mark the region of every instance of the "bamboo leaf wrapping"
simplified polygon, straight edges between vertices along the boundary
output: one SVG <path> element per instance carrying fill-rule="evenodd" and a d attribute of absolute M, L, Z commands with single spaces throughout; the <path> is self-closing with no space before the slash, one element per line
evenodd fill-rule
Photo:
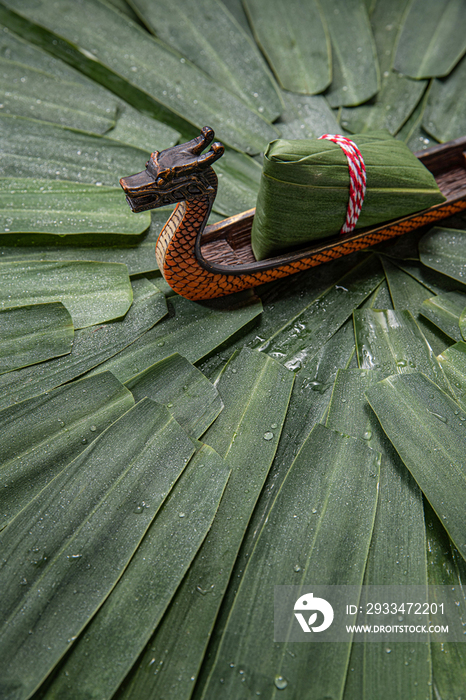
<path fill-rule="evenodd" d="M 325 140 L 305 140 L 291 141 L 282 139 L 271 142 L 265 154 L 264 164 L 252 233 L 252 245 L 255 256 L 259 260 L 296 245 L 338 234 L 345 222 L 349 193 L 349 176 L 347 159 L 339 145 Z M 366 166 L 367 186 L 365 198 L 356 228 L 363 228 L 406 215 L 445 201 L 432 175 L 404 144 L 392 138 L 383 130 L 364 135 L 357 135 L 352 138 L 361 152 Z"/>

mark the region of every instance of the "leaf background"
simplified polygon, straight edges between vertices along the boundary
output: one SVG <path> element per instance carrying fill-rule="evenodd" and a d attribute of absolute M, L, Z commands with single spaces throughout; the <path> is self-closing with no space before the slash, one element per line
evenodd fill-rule
<path fill-rule="evenodd" d="M 466 342 L 466 218 L 459 215 L 437 226 L 208 306 L 172 295 L 157 269 L 153 247 L 168 211 L 133 216 L 125 206 L 118 178 L 142 169 L 149 153 L 187 139 L 208 122 L 228 148 L 217 168 L 220 185 L 213 216 L 217 219 L 254 207 L 261 170 L 261 153 L 275 137 L 295 138 L 386 128 L 415 151 L 465 134 L 463 4 L 455 0 L 438 3 L 396 0 L 269 3 L 264 0 L 172 0 L 174 4 L 127 0 L 0 0 L 0 272 L 2 276 L 0 326 L 0 476 L 3 480 L 1 584 L 5 594 L 0 633 L 0 696 L 6 700 L 192 698 L 331 698 L 335 700 L 459 700 L 466 687 L 465 644 L 399 645 L 390 655 L 382 645 L 286 645 L 272 642 L 270 586 L 286 582 L 445 584 L 464 590 L 464 557 Z"/>

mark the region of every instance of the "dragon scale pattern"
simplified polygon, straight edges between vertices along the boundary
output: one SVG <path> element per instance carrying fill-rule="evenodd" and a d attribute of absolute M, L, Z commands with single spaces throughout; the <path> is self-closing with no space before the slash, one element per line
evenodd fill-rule
<path fill-rule="evenodd" d="M 179 294 L 192 300 L 205 300 L 237 292 L 299 272 L 346 255 L 408 232 L 419 227 L 454 214 L 466 208 L 466 201 L 462 200 L 440 206 L 427 212 L 367 234 L 356 234 L 338 244 L 334 243 L 305 258 L 276 265 L 270 269 L 231 274 L 210 272 L 201 265 L 195 255 L 195 244 L 198 233 L 204 229 L 214 199 L 207 195 L 179 203 L 160 234 L 156 248 L 156 256 L 159 268 L 168 284 Z"/>

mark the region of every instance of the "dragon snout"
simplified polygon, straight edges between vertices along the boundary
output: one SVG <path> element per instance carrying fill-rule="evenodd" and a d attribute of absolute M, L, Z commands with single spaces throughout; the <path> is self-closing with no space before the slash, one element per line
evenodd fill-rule
<path fill-rule="evenodd" d="M 120 178 L 120 184 L 126 196 L 126 199 L 133 212 L 138 212 L 153 208 L 158 204 L 158 198 L 154 191 L 155 180 L 146 170 L 127 177 Z"/>

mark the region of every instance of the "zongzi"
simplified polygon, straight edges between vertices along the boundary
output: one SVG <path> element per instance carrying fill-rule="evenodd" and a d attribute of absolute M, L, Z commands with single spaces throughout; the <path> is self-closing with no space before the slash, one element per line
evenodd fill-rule
<path fill-rule="evenodd" d="M 253 252 L 258 261 L 298 246 L 349 231 L 345 227 L 347 217 L 350 187 L 350 174 L 347 156 L 339 143 L 340 137 L 335 137 L 336 143 L 327 139 L 291 140 L 280 139 L 271 142 L 266 151 L 251 237 Z M 386 130 L 350 136 L 364 162 L 366 182 L 365 195 L 355 229 L 361 229 L 408 215 L 445 201 L 433 176 L 403 142 L 393 139 Z"/>

